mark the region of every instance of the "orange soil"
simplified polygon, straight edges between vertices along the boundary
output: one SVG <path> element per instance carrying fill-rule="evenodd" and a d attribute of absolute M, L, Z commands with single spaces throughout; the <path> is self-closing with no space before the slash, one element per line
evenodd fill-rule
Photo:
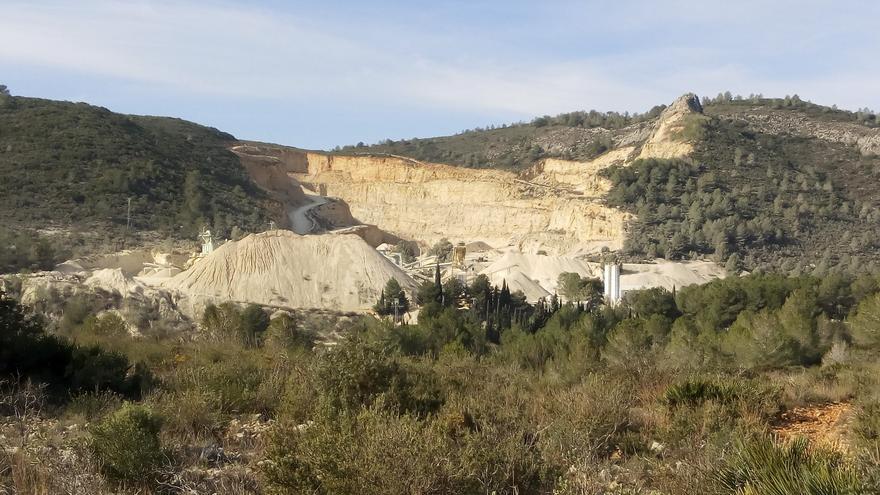
<path fill-rule="evenodd" d="M 783 439 L 798 437 L 805 437 L 814 442 L 837 447 L 844 448 L 844 436 L 846 424 L 850 416 L 851 406 L 850 402 L 832 402 L 828 403 L 794 408 L 781 414 L 772 426 L 772 431 Z"/>

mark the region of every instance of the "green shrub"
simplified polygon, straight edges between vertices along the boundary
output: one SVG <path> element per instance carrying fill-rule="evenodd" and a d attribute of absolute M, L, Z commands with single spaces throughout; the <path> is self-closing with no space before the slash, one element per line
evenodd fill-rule
<path fill-rule="evenodd" d="M 444 402 L 434 383 L 435 378 L 430 370 L 421 370 L 404 364 L 379 343 L 365 341 L 357 337 L 350 337 L 320 356 L 317 362 L 316 377 L 327 403 L 335 410 L 349 411 L 372 406 L 380 401 L 388 407 L 399 412 L 426 414 L 434 411 Z"/>
<path fill-rule="evenodd" d="M 607 342 L 602 352 L 602 358 L 610 365 L 621 368 L 641 369 L 649 364 L 652 360 L 653 351 L 661 348 L 669 331 L 670 323 L 663 317 L 656 314 L 646 319 L 639 318 L 627 319 L 616 325 L 608 335 Z"/>
<path fill-rule="evenodd" d="M 472 420 L 448 421 L 446 417 L 420 420 L 411 415 L 399 415 L 384 408 L 371 408 L 331 415 L 322 414 L 312 423 L 303 425 L 282 421 L 271 431 L 264 470 L 271 494 L 329 494 L 356 493 L 366 495 L 395 495 L 403 493 L 494 493 L 498 494 L 547 493 L 557 473 L 547 469 L 541 459 L 535 436 L 524 437 L 523 432 L 502 421 L 487 418 L 477 426 Z M 463 427 L 449 427 L 461 423 Z"/>
<path fill-rule="evenodd" d="M 858 444 L 863 447 L 876 449 L 880 448 L 880 400 L 874 400 L 860 404 L 856 412 L 852 432 Z"/>
<path fill-rule="evenodd" d="M 544 457 L 561 466 L 584 466 L 605 457 L 614 451 L 627 433 L 630 425 L 629 411 L 635 404 L 635 397 L 630 391 L 632 383 L 606 375 L 590 375 L 581 383 L 569 389 L 565 389 L 551 394 L 546 401 L 544 415 L 549 419 L 550 423 L 540 439 Z"/>
<path fill-rule="evenodd" d="M 317 341 L 317 336 L 316 332 L 298 326 L 295 318 L 288 314 L 284 313 L 272 318 L 266 330 L 264 336 L 264 345 L 271 349 L 288 351 L 299 350 L 311 350 Z"/>
<path fill-rule="evenodd" d="M 176 392 L 192 391 L 209 400 L 212 406 L 221 414 L 241 414 L 250 413 L 271 414 L 280 402 L 286 373 L 282 362 L 277 363 L 253 350 L 239 348 L 231 352 L 217 350 L 217 355 L 212 355 L 208 361 L 194 360 L 180 367 L 167 377 L 167 385 Z"/>
<path fill-rule="evenodd" d="M 785 444 L 777 444 L 770 438 L 765 436 L 745 442 L 716 472 L 719 494 L 753 495 L 817 495 L 866 493 L 854 469 L 839 452 L 811 445 L 808 440 L 801 438 Z"/>
<path fill-rule="evenodd" d="M 699 380 L 689 380 L 669 386 L 664 393 L 664 398 L 666 403 L 672 408 L 684 405 L 691 406 L 696 406 L 708 400 L 713 400 L 723 402 L 730 402 L 736 398 L 736 390 L 731 387 L 709 381 Z"/>
<path fill-rule="evenodd" d="M 8 376 L 17 379 L 31 378 L 48 384 L 51 391 L 60 398 L 67 398 L 71 392 L 108 390 L 134 397 L 138 397 L 143 388 L 149 385 L 151 374 L 142 366 L 136 366 L 132 373 L 129 361 L 124 355 L 95 346 L 84 347 L 75 345 L 64 338 L 47 334 L 40 321 L 25 316 L 24 309 L 15 301 L 0 294 L 0 379 Z"/>
<path fill-rule="evenodd" d="M 880 293 L 866 298 L 858 305 L 855 316 L 851 320 L 851 331 L 854 342 L 858 345 L 863 347 L 876 346 L 880 343 Z"/>
<path fill-rule="evenodd" d="M 117 313 L 108 312 L 99 317 L 89 316 L 84 320 L 79 330 L 85 332 L 98 336 L 105 337 L 118 337 L 128 335 L 128 330 L 125 322 Z"/>
<path fill-rule="evenodd" d="M 321 417 L 307 427 L 281 423 L 271 432 L 264 470 L 272 493 L 281 494 L 313 493 L 318 494 L 356 493 L 362 494 L 448 493 L 446 463 L 432 462 L 432 457 L 443 452 L 443 439 L 434 434 L 411 416 L 399 416 L 372 410 L 365 410 L 355 415 L 344 413 L 331 418 Z"/>
<path fill-rule="evenodd" d="M 71 389 L 82 391 L 109 389 L 119 391 L 125 391 L 127 387 L 126 375 L 129 368 L 129 363 L 126 357 L 121 354 L 104 350 L 96 346 L 83 348 L 79 347 L 74 348 L 71 361 L 68 365 L 68 372 Z"/>
<path fill-rule="evenodd" d="M 221 409 L 208 391 L 190 389 L 177 392 L 160 392 L 149 398 L 148 404 L 163 418 L 163 427 L 166 432 L 186 438 L 194 439 L 205 438 L 218 431 L 223 423 Z"/>
<path fill-rule="evenodd" d="M 122 398 L 114 393 L 105 391 L 103 392 L 87 392 L 74 396 L 67 405 L 64 410 L 65 416 L 76 417 L 80 417 L 88 422 L 92 422 L 102 418 L 111 412 L 119 408 L 122 403 Z"/>
<path fill-rule="evenodd" d="M 126 403 L 118 410 L 106 418 L 93 428 L 92 433 L 91 448 L 101 465 L 103 473 L 111 480 L 122 483 L 149 484 L 153 481 L 157 471 L 167 460 L 159 438 L 159 434 L 162 422 L 160 417 L 145 406 Z"/>

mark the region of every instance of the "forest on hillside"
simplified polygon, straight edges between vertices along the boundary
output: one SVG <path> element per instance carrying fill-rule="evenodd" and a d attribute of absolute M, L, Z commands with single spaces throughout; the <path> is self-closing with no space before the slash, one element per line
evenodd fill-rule
<path fill-rule="evenodd" d="M 613 182 L 607 203 L 636 214 L 638 218 L 629 225 L 625 249 L 632 256 L 683 259 L 710 256 L 736 274 L 741 270 L 822 275 L 837 271 L 877 271 L 880 267 L 880 234 L 875 227 L 880 219 L 879 199 L 872 188 L 864 186 L 880 180 L 880 157 L 862 155 L 854 148 L 813 138 L 768 135 L 753 132 L 740 122 L 712 118 L 701 121 L 694 157 L 682 160 L 639 160 L 630 165 L 609 168 L 602 172 Z"/>
<path fill-rule="evenodd" d="M 338 147 L 332 151 L 342 153 L 391 154 L 410 157 L 421 161 L 452 164 L 465 167 L 522 170 L 545 158 L 588 160 L 613 147 L 613 132 L 644 123 L 649 123 L 658 117 L 667 106 L 658 105 L 643 113 L 588 110 L 536 117 L 528 122 L 493 125 L 464 130 L 454 135 L 436 137 L 386 140 L 370 145 L 362 143 Z M 705 96 L 700 99 L 707 115 L 716 116 L 736 112 L 750 112 L 756 109 L 781 113 L 802 114 L 815 121 L 826 122 L 856 123 L 871 128 L 880 127 L 880 118 L 877 113 L 867 108 L 851 111 L 819 105 L 802 99 L 796 95 L 774 98 L 753 94 L 748 96 L 734 95 L 727 91 L 713 97 Z"/>
<path fill-rule="evenodd" d="M 228 236 L 234 226 L 249 232 L 267 225 L 273 203 L 250 179 L 238 158 L 226 148 L 235 138 L 218 130 L 171 118 L 127 116 L 82 103 L 61 102 L 5 95 L 0 101 L 0 238 L 0 272 L 50 267 L 74 250 L 86 252 L 100 245 L 118 248 L 128 232 L 154 232 L 168 239 L 192 239 L 200 228 L 210 227 L 220 236 Z"/>

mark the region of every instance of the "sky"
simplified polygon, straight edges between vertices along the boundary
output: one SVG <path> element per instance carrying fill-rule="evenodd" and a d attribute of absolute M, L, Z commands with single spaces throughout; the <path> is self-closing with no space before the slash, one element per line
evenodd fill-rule
<path fill-rule="evenodd" d="M 446 135 L 470 128 L 527 120 L 536 116 L 578 110 L 643 112 L 688 92 L 713 96 L 722 91 L 780 97 L 791 93 L 818 103 L 852 109 L 880 107 L 880 0 L 616 0 L 292 1 L 270 0 L 0 0 L 0 82 L 17 95 L 86 102 L 124 113 L 174 116 L 219 128 L 238 137 L 314 149 L 381 140 Z"/>

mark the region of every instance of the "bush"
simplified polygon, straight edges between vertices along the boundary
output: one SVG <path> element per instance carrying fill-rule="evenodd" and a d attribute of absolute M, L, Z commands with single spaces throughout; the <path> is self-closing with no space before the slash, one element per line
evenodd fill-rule
<path fill-rule="evenodd" d="M 65 415 L 69 417 L 78 417 L 83 419 L 88 422 L 93 422 L 102 418 L 111 412 L 119 408 L 122 403 L 122 399 L 119 395 L 106 391 L 104 392 L 87 392 L 74 396 L 67 405 L 64 410 Z"/>
<path fill-rule="evenodd" d="M 317 341 L 317 336 L 316 332 L 297 326 L 297 320 L 286 312 L 272 318 L 268 326 L 264 335 L 264 345 L 271 349 L 288 351 L 299 350 L 303 350 L 307 351 L 312 349 Z"/>
<path fill-rule="evenodd" d="M 79 330 L 96 336 L 107 337 L 118 337 L 128 335 L 128 330 L 125 321 L 117 314 L 112 312 L 108 312 L 99 317 L 91 316 L 86 317 Z"/>
<path fill-rule="evenodd" d="M 277 362 L 267 359 L 256 351 L 239 349 L 233 352 L 219 351 L 206 362 L 195 360 L 177 368 L 166 380 L 168 387 L 179 393 L 188 392 L 195 393 L 209 401 L 219 414 L 236 414 L 257 413 L 270 415 L 280 403 L 286 371 L 281 360 Z"/>
<path fill-rule="evenodd" d="M 751 440 L 740 446 L 739 450 L 716 471 L 718 494 L 805 495 L 852 494 L 865 492 L 854 469 L 847 463 L 839 452 L 812 445 L 805 439 L 798 439 L 785 444 L 775 444 L 771 438 L 765 436 Z"/>
<path fill-rule="evenodd" d="M 354 493 L 365 494 L 436 493 L 450 493 L 446 463 L 433 461 L 443 450 L 443 439 L 429 430 L 411 416 L 401 416 L 373 410 L 366 410 L 353 415 L 347 413 L 328 418 L 323 416 L 307 427 L 281 423 L 270 434 L 267 456 L 269 462 L 264 465 L 265 474 L 273 493 L 290 494 L 312 493 L 318 494 Z"/>
<path fill-rule="evenodd" d="M 351 411 L 381 403 L 390 409 L 402 413 L 406 412 L 425 414 L 435 411 L 443 401 L 433 382 L 435 378 L 431 372 L 419 370 L 401 363 L 399 359 L 389 355 L 388 350 L 378 343 L 367 342 L 357 337 L 350 337 L 319 357 L 317 365 L 317 377 L 319 388 L 332 409 L 338 411 Z"/>
<path fill-rule="evenodd" d="M 860 405 L 856 412 L 854 425 L 852 430 L 858 444 L 869 449 L 880 449 L 880 400 L 873 400 Z"/>
<path fill-rule="evenodd" d="M 129 360 L 122 354 L 105 350 L 97 346 L 82 347 L 73 344 L 66 339 L 46 334 L 41 323 L 33 318 L 27 318 L 22 307 L 15 301 L 7 298 L 0 293 L 0 376 L 13 376 L 17 379 L 30 378 L 46 382 L 57 396 L 65 398 L 72 392 L 109 390 L 136 398 L 150 382 L 150 373 L 141 366 L 136 366 L 132 374 Z"/>
<path fill-rule="evenodd" d="M 876 294 L 865 299 L 858 305 L 855 316 L 851 320 L 851 331 L 854 342 L 858 345 L 863 347 L 876 346 L 880 343 L 880 294 Z"/>
<path fill-rule="evenodd" d="M 602 358 L 611 365 L 616 367 L 640 370 L 652 361 L 652 351 L 661 349 L 664 344 L 670 328 L 670 322 L 663 317 L 656 314 L 646 319 L 638 318 L 624 320 L 617 324 L 608 335 L 606 346 L 602 352 Z"/>
<path fill-rule="evenodd" d="M 118 410 L 106 418 L 92 430 L 91 448 L 101 465 L 103 473 L 114 482 L 147 485 L 153 481 L 158 469 L 168 461 L 158 437 L 162 422 L 160 417 L 144 406 L 126 403 Z"/>
<path fill-rule="evenodd" d="M 687 380 L 685 382 L 674 384 L 667 388 L 664 394 L 665 401 L 669 406 L 674 408 L 682 405 L 695 406 L 703 403 L 708 400 L 714 400 L 724 402 L 728 402 L 735 398 L 734 391 L 727 387 L 716 383 L 703 380 Z"/>
<path fill-rule="evenodd" d="M 217 406 L 217 402 L 208 391 L 194 390 L 185 390 L 177 392 L 162 392 L 150 397 L 148 402 L 154 410 L 164 418 L 163 427 L 165 431 L 179 437 L 194 439 L 207 438 L 213 433 L 218 431 L 223 423 L 221 409 Z"/>
<path fill-rule="evenodd" d="M 498 494 L 547 493 L 556 475 L 542 463 L 535 435 L 527 436 L 502 421 L 483 421 L 478 426 L 470 416 L 446 417 L 420 420 L 411 415 L 400 415 L 382 408 L 370 408 L 355 412 L 320 416 L 307 426 L 281 421 L 271 432 L 264 471 L 272 493 L 283 494 L 313 493 L 318 494 L 357 493 L 367 495 L 395 495 L 403 493 L 494 493 Z"/>
<path fill-rule="evenodd" d="M 635 397 L 628 391 L 633 384 L 605 375 L 590 375 L 581 383 L 569 389 L 551 394 L 546 404 L 546 416 L 551 422 L 541 439 L 541 445 L 546 457 L 561 466 L 573 466 L 584 467 L 611 454 L 618 446 L 630 425 L 629 411 L 635 404 Z"/>

